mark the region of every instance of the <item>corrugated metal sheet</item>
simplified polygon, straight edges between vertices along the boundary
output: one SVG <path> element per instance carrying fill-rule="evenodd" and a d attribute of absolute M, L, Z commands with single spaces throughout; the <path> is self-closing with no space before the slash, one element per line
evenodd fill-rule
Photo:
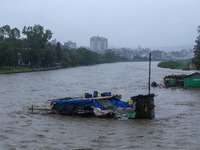
<path fill-rule="evenodd" d="M 193 78 L 191 77 L 196 77 L 196 74 L 195 76 L 189 76 L 186 78 L 184 78 L 184 88 L 191 87 L 200 87 L 200 77 L 197 76 L 199 78 Z"/>

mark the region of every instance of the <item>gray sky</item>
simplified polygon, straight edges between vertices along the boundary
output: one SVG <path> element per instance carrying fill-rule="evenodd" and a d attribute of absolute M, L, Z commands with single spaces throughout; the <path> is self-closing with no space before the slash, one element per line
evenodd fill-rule
<path fill-rule="evenodd" d="M 45 28 L 43 29 L 50 29 L 53 33 L 53 38 L 55 38 L 63 44 L 65 42 L 69 40 L 77 43 L 77 46 L 90 46 L 90 37 L 99 35 L 99 36 L 108 38 L 108 45 L 118 47 L 138 47 L 136 46 L 149 47 L 175 46 L 195 44 L 194 42 L 197 36 L 197 28 L 200 24 L 200 0 L 59 0 L 55 1 L 51 0 L 0 0 L 0 28 L 4 25 L 8 25 L 12 28 L 17 27 L 21 32 L 24 26 L 34 26 L 35 24 L 39 24 Z"/>

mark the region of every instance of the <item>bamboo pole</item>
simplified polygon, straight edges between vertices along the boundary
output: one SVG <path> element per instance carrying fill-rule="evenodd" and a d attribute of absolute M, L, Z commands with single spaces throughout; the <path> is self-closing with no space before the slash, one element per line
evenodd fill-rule
<path fill-rule="evenodd" d="M 148 91 L 149 96 L 150 94 L 150 82 L 151 70 L 151 53 L 150 51 L 149 58 L 149 80 Z"/>

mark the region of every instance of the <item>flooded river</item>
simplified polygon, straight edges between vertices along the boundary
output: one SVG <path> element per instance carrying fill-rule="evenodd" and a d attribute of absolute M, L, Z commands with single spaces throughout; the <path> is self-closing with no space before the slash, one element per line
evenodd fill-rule
<path fill-rule="evenodd" d="M 189 149 L 200 149 L 200 89 L 180 89 L 151 88 L 151 93 L 155 93 L 155 118 L 151 120 L 122 120 L 110 119 L 88 118 L 65 116 L 54 114 L 32 114 L 27 112 L 27 108 L 31 107 L 31 105 L 42 107 L 46 107 L 48 99 L 60 98 L 70 96 L 81 96 L 85 93 L 93 93 L 94 90 L 100 93 L 105 92 L 112 92 L 112 94 L 121 94 L 124 101 L 126 101 L 132 96 L 140 94 L 148 94 L 148 62 L 132 62 L 128 63 L 122 63 L 104 64 L 92 66 L 70 68 L 66 69 L 28 73 L 8 74 L 0 74 L 0 149 L 11 150 L 26 149 L 35 150 L 42 149 L 40 150 L 83 149 L 92 149 L 96 150 L 103 149 L 109 149 L 113 150 L 118 149 Z M 162 82 L 164 75 L 179 74 L 190 74 L 195 71 L 186 71 L 165 69 L 156 67 L 158 62 L 152 62 L 152 66 L 151 81 Z"/>

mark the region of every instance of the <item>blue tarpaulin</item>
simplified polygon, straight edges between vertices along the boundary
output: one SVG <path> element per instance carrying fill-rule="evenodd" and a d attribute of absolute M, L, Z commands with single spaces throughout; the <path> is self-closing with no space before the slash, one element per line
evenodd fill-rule
<path fill-rule="evenodd" d="M 80 109 L 85 109 L 85 108 L 93 106 L 97 108 L 102 108 L 100 109 L 106 110 L 106 109 L 103 105 L 98 102 L 100 100 L 109 100 L 112 105 L 113 106 L 126 108 L 129 107 L 126 102 L 118 100 L 113 97 L 113 98 L 110 99 L 106 98 L 98 98 L 84 99 L 80 99 L 76 100 L 78 99 L 64 100 L 54 100 L 52 101 L 56 103 L 56 108 L 55 106 L 56 111 L 60 112 L 61 111 L 67 112 L 71 111 L 74 107 L 76 107 Z"/>

